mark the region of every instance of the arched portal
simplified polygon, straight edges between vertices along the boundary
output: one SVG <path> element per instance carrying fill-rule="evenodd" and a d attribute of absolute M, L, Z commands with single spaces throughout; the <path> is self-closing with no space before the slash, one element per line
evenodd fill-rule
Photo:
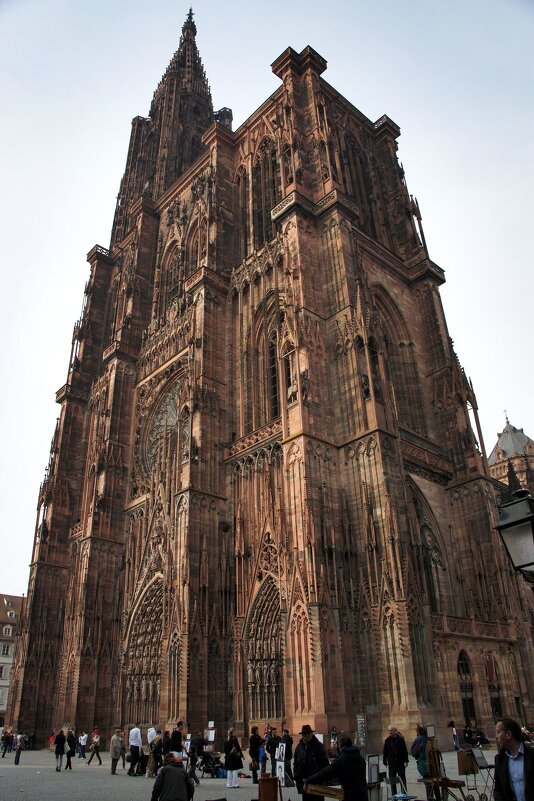
<path fill-rule="evenodd" d="M 159 577 L 148 587 L 134 610 L 127 643 L 124 677 L 125 696 L 124 701 L 124 716 L 126 721 L 133 723 L 149 724 L 159 719 L 160 687 L 161 680 L 160 661 L 162 630 L 163 583 Z"/>
<path fill-rule="evenodd" d="M 282 634 L 280 610 L 279 590 L 273 578 L 269 575 L 264 581 L 254 601 L 248 618 L 244 642 L 246 651 L 246 712 L 249 721 L 258 721 L 273 720 L 283 717 L 282 655 Z"/>

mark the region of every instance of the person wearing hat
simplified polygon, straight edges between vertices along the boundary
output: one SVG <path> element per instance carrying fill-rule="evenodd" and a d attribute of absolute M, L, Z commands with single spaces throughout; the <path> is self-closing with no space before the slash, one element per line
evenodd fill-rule
<path fill-rule="evenodd" d="M 366 776 L 366 763 L 361 755 L 359 747 L 353 745 L 351 737 L 342 736 L 339 742 L 340 750 L 339 754 L 333 762 L 315 774 L 308 777 L 305 786 L 306 790 L 308 784 L 324 784 L 332 780 L 339 781 L 344 791 L 344 801 L 368 801 L 368 796 Z"/>
<path fill-rule="evenodd" d="M 293 773 L 297 788 L 298 793 L 302 795 L 303 801 L 316 801 L 325 797 L 312 795 L 305 792 L 305 784 L 308 777 L 317 773 L 329 765 L 329 762 L 326 750 L 322 744 L 315 735 L 310 725 L 303 725 L 300 733 L 301 739 L 295 749 Z"/>
<path fill-rule="evenodd" d="M 116 775 L 116 768 L 118 763 L 121 756 L 121 731 L 120 727 L 117 727 L 111 739 L 110 744 L 111 770 L 111 775 Z"/>

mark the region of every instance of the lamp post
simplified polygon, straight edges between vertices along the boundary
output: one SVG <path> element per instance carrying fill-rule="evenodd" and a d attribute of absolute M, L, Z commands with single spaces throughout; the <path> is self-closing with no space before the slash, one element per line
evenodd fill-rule
<path fill-rule="evenodd" d="M 534 500 L 527 489 L 520 489 L 513 493 L 514 500 L 501 506 L 499 512 L 499 521 L 496 527 L 505 546 L 514 569 L 522 574 L 527 581 L 534 584 Z"/>

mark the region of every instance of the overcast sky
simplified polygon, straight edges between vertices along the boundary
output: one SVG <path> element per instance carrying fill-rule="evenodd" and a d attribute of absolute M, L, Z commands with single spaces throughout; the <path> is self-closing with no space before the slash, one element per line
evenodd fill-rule
<path fill-rule="evenodd" d="M 533 255 L 534 3 L 529 0 L 394 0 L 330 0 L 271 0 L 267 3 L 203 0 L 194 5 L 197 41 L 212 91 L 214 107 L 231 106 L 236 128 L 280 85 L 269 66 L 288 45 L 299 51 L 309 44 L 329 61 L 324 78 L 373 121 L 386 113 L 400 125 L 399 156 L 405 168 L 409 191 L 418 198 L 431 258 L 447 272 L 442 294 L 450 332 L 461 362 L 474 384 L 488 454 L 505 423 L 505 408 L 512 423 L 534 438 L 532 349 Z M 54 403 L 55 392 L 65 382 L 73 325 L 80 313 L 84 285 L 89 275 L 85 255 L 95 243 L 108 246 L 115 201 L 126 158 L 131 118 L 148 114 L 152 94 L 177 45 L 189 4 L 157 0 L 0 0 L 0 97 L 4 111 L 0 127 L 2 319 L 1 467 L 0 592 L 20 594 L 26 591 L 39 485 L 43 478 L 59 406 Z"/>

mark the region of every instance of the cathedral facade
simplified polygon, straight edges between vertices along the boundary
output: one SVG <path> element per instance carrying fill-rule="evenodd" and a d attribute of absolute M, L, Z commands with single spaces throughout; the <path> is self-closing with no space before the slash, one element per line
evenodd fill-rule
<path fill-rule="evenodd" d="M 321 78 L 327 62 L 309 46 L 299 54 L 289 47 L 271 66 L 281 86 L 234 132 L 229 108 L 215 112 L 196 43 L 196 27 L 190 12 L 178 48 L 155 93 L 148 117 L 135 117 L 109 247 L 93 247 L 81 318 L 75 325 L 68 380 L 56 395 L 61 411 L 39 497 L 34 550 L 11 687 L 9 721 L 43 740 L 53 726 L 166 725 L 181 718 L 193 728 L 234 725 L 242 736 L 264 721 L 284 721 L 292 733 L 308 722 L 320 732 L 332 726 L 351 733 L 364 720 L 368 745 L 376 747 L 390 721 L 408 733 L 421 720 L 444 732 L 449 719 L 474 721 L 488 730 L 499 713 L 534 718 L 534 690 L 525 677 L 534 661 L 531 595 L 512 571 L 495 530 L 500 484 L 490 476 L 477 421 L 475 396 L 454 352 L 439 294 L 445 273 L 429 258 L 417 202 L 410 195 L 396 153 L 399 127 L 385 115 L 373 123 Z"/>

